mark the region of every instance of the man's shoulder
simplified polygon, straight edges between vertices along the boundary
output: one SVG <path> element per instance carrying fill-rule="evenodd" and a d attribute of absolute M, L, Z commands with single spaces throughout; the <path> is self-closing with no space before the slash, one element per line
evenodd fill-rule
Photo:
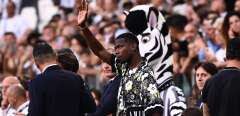
<path fill-rule="evenodd" d="M 61 69 L 62 73 L 71 77 L 77 78 L 78 79 L 82 79 L 82 78 L 79 74 L 66 70 L 62 69 L 62 71 Z"/>
<path fill-rule="evenodd" d="M 232 67 L 227 67 L 221 70 L 216 74 L 214 75 L 212 81 L 216 81 L 224 79 L 225 80 L 227 80 L 235 77 L 239 77 L 240 71 L 240 69 L 239 69 Z"/>

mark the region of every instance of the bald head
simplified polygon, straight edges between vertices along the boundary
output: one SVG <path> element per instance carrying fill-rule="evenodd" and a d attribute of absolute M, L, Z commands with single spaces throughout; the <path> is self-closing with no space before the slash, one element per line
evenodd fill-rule
<path fill-rule="evenodd" d="M 27 101 L 27 98 L 25 89 L 19 84 L 15 84 L 13 85 L 12 85 L 8 88 L 6 92 L 7 98 L 7 100 L 11 107 L 15 108 L 13 109 L 18 109 L 18 107 Z"/>
<path fill-rule="evenodd" d="M 19 84 L 16 84 L 12 85 L 8 88 L 6 92 L 8 96 L 10 96 L 14 97 L 18 99 L 18 98 L 22 98 L 26 99 L 26 92 L 24 88 Z"/>
<path fill-rule="evenodd" d="M 6 90 L 7 90 L 9 86 L 16 84 L 20 84 L 20 83 L 17 77 L 13 76 L 8 76 L 4 78 L 2 82 L 2 90 L 3 100 L 6 95 Z"/>

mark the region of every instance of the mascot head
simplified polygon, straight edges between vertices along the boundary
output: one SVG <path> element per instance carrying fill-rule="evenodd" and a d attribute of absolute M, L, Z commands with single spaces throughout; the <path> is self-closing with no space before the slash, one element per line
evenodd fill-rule
<path fill-rule="evenodd" d="M 134 7 L 128 11 L 125 12 L 126 16 L 125 24 L 128 30 L 134 34 L 137 35 L 139 42 L 139 46 L 140 54 L 148 59 L 149 59 L 148 56 L 157 52 L 161 52 L 163 51 L 161 47 L 161 41 L 163 42 L 167 42 L 169 45 L 171 42 L 170 37 L 168 37 L 169 34 L 167 24 L 166 26 L 165 20 L 162 14 L 156 8 L 151 5 L 139 5 Z"/>
<path fill-rule="evenodd" d="M 168 86 L 172 79 L 171 76 L 173 75 L 172 70 L 172 51 L 171 40 L 168 28 L 165 22 L 165 20 L 161 13 L 154 7 L 150 5 L 140 5 L 133 7 L 129 12 L 125 12 L 126 16 L 125 24 L 128 30 L 137 36 L 139 43 L 139 51 L 141 55 L 141 56 L 146 58 L 149 65 L 150 66 L 152 67 L 154 72 L 154 76 L 157 80 L 158 88 L 163 88 Z"/>
<path fill-rule="evenodd" d="M 161 29 L 163 24 L 164 24 L 165 20 L 161 13 L 156 8 L 151 5 L 139 5 L 134 7 L 129 11 L 125 11 L 125 13 L 127 16 L 125 22 L 125 24 L 129 31 L 130 31 L 136 35 L 138 35 L 142 33 L 148 28 L 150 28 L 152 31 L 155 28 Z"/>

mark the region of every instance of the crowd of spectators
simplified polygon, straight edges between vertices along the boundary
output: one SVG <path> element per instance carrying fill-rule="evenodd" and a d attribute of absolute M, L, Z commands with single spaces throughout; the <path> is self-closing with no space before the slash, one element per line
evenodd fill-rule
<path fill-rule="evenodd" d="M 197 107 L 201 108 L 201 92 L 206 80 L 226 65 L 225 58 L 226 45 L 230 39 L 240 36 L 240 0 L 90 0 L 89 5 L 88 27 L 99 41 L 103 44 L 105 48 L 113 48 L 113 44 L 115 37 L 125 29 L 124 23 L 125 17 L 123 11 L 128 10 L 134 6 L 140 4 L 151 4 L 158 8 L 164 15 L 171 33 L 172 44 L 174 57 L 173 58 L 174 65 L 173 67 L 175 84 L 184 90 L 185 95 L 188 100 L 188 107 Z M 102 92 L 105 84 L 112 78 L 109 72 L 110 69 L 96 56 L 92 52 L 89 48 L 81 33 L 77 31 L 75 27 L 77 23 L 77 16 L 75 6 L 75 0 L 0 0 L 0 80 L 2 91 L 1 99 L 6 91 L 4 85 L 3 80 L 9 77 L 16 78 L 22 82 L 28 81 L 34 78 L 40 72 L 35 65 L 32 56 L 32 47 L 34 43 L 43 40 L 50 44 L 54 49 L 58 50 L 62 48 L 70 48 L 76 56 L 78 60 L 79 66 L 78 74 L 82 76 L 98 99 L 100 99 L 97 91 Z M 23 92 L 22 88 L 14 86 L 8 90 Z M 3 102 L 3 101 L 1 107 L 5 107 Z M 21 95 L 25 98 L 28 96 Z"/>

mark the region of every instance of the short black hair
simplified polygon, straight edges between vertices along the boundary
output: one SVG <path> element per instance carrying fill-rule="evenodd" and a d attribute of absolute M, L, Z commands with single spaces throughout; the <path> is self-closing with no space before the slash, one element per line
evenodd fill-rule
<path fill-rule="evenodd" d="M 45 42 L 38 42 L 40 43 L 36 43 L 33 48 L 33 54 L 34 60 L 38 62 L 39 63 L 45 63 L 47 61 L 52 58 L 56 58 L 56 54 L 52 47 L 47 43 Z"/>
<path fill-rule="evenodd" d="M 236 38 L 230 39 L 228 43 L 227 42 L 226 57 L 228 59 L 236 59 L 240 60 L 240 38 L 238 37 Z"/>
<path fill-rule="evenodd" d="M 77 73 L 77 72 L 79 68 L 79 63 L 76 56 L 74 54 L 71 49 L 67 48 L 63 48 L 57 51 L 57 58 L 58 56 L 57 61 L 59 62 L 63 68 L 63 69 Z"/>
<path fill-rule="evenodd" d="M 184 31 L 184 27 L 187 25 L 188 21 L 187 17 L 183 16 L 184 15 L 175 14 L 170 16 L 169 16 L 166 21 L 166 22 L 169 28 L 170 27 L 174 28 L 179 32 L 183 32 Z"/>
<path fill-rule="evenodd" d="M 137 38 L 134 34 L 127 32 L 128 33 L 124 33 L 120 35 L 117 37 L 116 36 L 116 40 L 121 39 L 123 39 L 127 42 L 132 43 L 136 43 L 138 46 L 139 43 Z"/>

